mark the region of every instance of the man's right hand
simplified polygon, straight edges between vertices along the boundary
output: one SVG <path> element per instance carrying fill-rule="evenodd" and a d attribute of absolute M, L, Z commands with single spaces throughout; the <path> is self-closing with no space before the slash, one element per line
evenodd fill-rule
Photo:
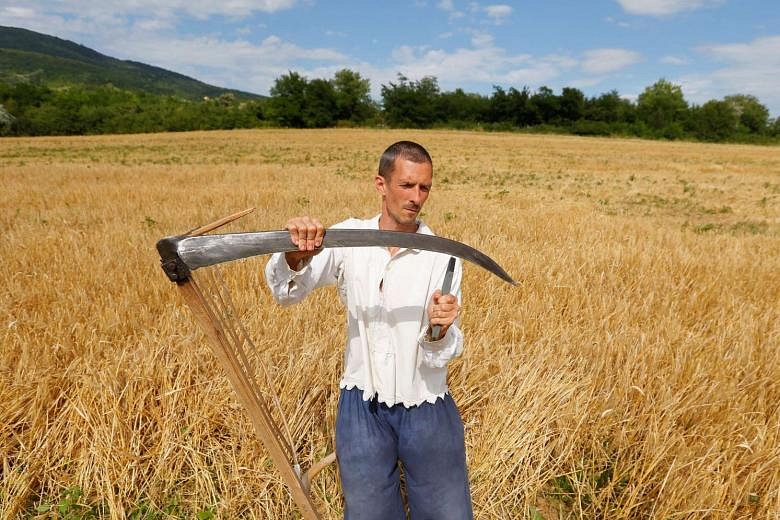
<path fill-rule="evenodd" d="M 323 237 L 326 229 L 318 219 L 306 216 L 290 218 L 285 227 L 290 233 L 292 242 L 298 247 L 298 251 L 290 252 L 285 253 L 285 258 L 291 269 L 298 270 L 301 261 L 312 257 L 323 250 L 318 248 L 321 246 Z"/>

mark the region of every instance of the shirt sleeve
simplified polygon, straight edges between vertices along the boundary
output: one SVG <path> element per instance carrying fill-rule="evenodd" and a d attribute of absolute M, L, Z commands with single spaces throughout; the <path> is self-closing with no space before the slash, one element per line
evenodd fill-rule
<path fill-rule="evenodd" d="M 282 305 L 290 305 L 300 302 L 313 290 L 320 287 L 336 283 L 341 269 L 341 256 L 337 250 L 331 249 L 324 249 L 321 253 L 304 261 L 297 270 L 290 268 L 286 261 L 284 253 L 274 253 L 266 265 L 265 272 L 266 281 L 275 300 Z"/>
<path fill-rule="evenodd" d="M 436 368 L 444 367 L 452 359 L 461 355 L 464 347 L 464 336 L 459 327 L 459 318 L 448 328 L 444 337 L 436 341 L 428 336 L 429 323 L 427 317 L 427 305 L 426 303 L 425 322 L 422 331 L 418 339 L 422 352 L 422 364 L 429 367 Z M 462 262 L 458 259 L 455 266 L 450 293 L 457 297 L 458 303 L 462 305 L 461 283 L 462 273 Z M 441 287 L 444 276 L 443 273 L 437 287 Z"/>
<path fill-rule="evenodd" d="M 427 336 L 427 327 L 420 336 L 419 342 L 422 348 L 422 364 L 432 368 L 440 368 L 446 366 L 450 360 L 461 355 L 464 343 L 463 338 L 463 334 L 455 322 L 448 329 L 444 337 L 437 341 L 431 341 Z"/>

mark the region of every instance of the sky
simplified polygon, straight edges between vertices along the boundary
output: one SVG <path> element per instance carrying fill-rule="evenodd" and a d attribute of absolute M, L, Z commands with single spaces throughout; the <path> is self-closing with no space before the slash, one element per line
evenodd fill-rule
<path fill-rule="evenodd" d="M 698 104 L 736 93 L 754 95 L 769 108 L 773 117 L 780 116 L 780 0 L 561 0 L 505 2 L 455 0 L 337 1 L 313 0 L 5 0 L 0 0 L 0 25 L 21 27 L 75 41 L 110 56 L 143 62 L 179 72 L 214 85 L 267 95 L 277 77 L 293 70 L 309 78 L 331 78 L 339 69 L 348 68 L 371 80 L 372 94 L 379 101 L 382 83 L 396 82 L 399 73 L 412 80 L 435 75 L 441 89 L 491 94 L 494 86 L 537 89 L 544 85 L 559 93 L 563 87 L 577 87 L 591 97 L 614 89 L 631 100 L 661 77 L 681 86 L 687 101 Z"/>

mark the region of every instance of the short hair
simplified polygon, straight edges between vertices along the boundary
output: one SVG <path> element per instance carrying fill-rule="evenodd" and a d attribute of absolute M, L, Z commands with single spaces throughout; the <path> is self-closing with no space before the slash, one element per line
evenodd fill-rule
<path fill-rule="evenodd" d="M 410 141 L 398 141 L 387 148 L 381 156 L 379 163 L 378 174 L 387 180 L 394 169 L 396 159 L 400 158 L 417 163 L 427 163 L 433 166 L 432 159 L 430 155 L 424 147 L 417 143 Z"/>

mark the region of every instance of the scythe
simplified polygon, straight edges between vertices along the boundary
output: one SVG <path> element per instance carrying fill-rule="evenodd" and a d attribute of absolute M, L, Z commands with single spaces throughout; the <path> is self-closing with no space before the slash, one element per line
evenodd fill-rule
<path fill-rule="evenodd" d="M 255 210 L 250 208 L 188 232 L 183 235 L 163 238 L 157 244 L 163 269 L 170 280 L 174 282 L 202 328 L 215 355 L 221 364 L 241 403 L 247 411 L 256 433 L 268 451 L 305 520 L 319 520 L 320 516 L 310 496 L 310 484 L 316 474 L 336 459 L 332 452 L 303 473 L 287 430 L 287 439 L 282 435 L 287 425 L 279 426 L 273 418 L 266 400 L 262 395 L 243 346 L 253 344 L 244 326 L 239 322 L 226 286 L 220 289 L 214 279 L 196 280 L 195 270 L 205 267 L 253 256 L 298 250 L 291 240 L 288 231 L 274 231 L 205 235 Z M 327 229 L 321 247 L 399 247 L 421 249 L 455 256 L 479 265 L 509 283 L 517 284 L 498 264 L 485 254 L 465 244 L 445 238 L 414 233 L 356 229 Z M 200 288 L 210 284 L 213 296 Z"/>

